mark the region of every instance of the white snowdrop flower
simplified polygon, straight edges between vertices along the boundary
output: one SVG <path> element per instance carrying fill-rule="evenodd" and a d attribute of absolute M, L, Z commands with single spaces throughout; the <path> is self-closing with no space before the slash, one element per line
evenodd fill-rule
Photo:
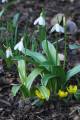
<path fill-rule="evenodd" d="M 12 57 L 13 55 L 12 56 L 12 51 L 10 47 L 6 49 L 6 58 Z"/>
<path fill-rule="evenodd" d="M 60 61 L 64 61 L 64 55 L 60 53 L 59 52 L 58 56 L 60 60 Z"/>
<path fill-rule="evenodd" d="M 45 26 L 45 20 L 42 14 L 41 13 L 40 17 L 39 17 L 34 21 L 34 25 L 37 25 L 38 24 L 42 26 Z"/>
<path fill-rule="evenodd" d="M 15 45 L 14 50 L 19 50 L 21 52 L 22 51 L 23 53 L 24 48 L 23 41 L 24 37 L 22 37 L 20 41 L 21 42 L 19 42 Z"/>
<path fill-rule="evenodd" d="M 7 2 L 7 0 L 2 0 L 2 4 L 3 3 Z"/>
<path fill-rule="evenodd" d="M 50 33 L 55 32 L 65 33 L 64 32 L 64 28 L 60 25 L 58 23 L 54 25 L 51 30 Z"/>

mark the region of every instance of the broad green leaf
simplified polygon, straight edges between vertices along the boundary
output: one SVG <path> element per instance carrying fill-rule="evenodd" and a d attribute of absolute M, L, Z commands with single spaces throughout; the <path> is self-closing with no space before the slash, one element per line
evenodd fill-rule
<path fill-rule="evenodd" d="M 43 49 L 46 54 L 48 58 L 50 63 L 52 63 L 52 65 L 56 65 L 56 62 L 58 66 L 59 64 L 60 66 L 60 61 L 58 56 L 57 58 L 57 62 L 56 60 L 56 50 L 54 46 L 55 45 L 52 45 L 49 41 L 45 40 L 42 42 L 42 45 Z"/>
<path fill-rule="evenodd" d="M 19 85 L 13 85 L 11 92 L 12 92 L 13 96 L 17 96 L 16 95 L 20 89 L 21 86 Z"/>
<path fill-rule="evenodd" d="M 42 95 L 42 97 L 43 95 L 45 99 L 48 100 L 50 96 L 50 92 L 49 89 L 44 86 L 41 86 L 38 88 L 40 92 Z"/>
<path fill-rule="evenodd" d="M 35 68 L 29 75 L 27 78 L 26 82 L 26 86 L 28 89 L 29 91 L 30 89 L 32 84 L 36 77 L 41 74 L 42 70 L 43 69 Z"/>
<path fill-rule="evenodd" d="M 44 75 L 41 80 L 41 84 L 45 86 L 47 85 L 49 80 L 54 77 L 53 75 L 49 74 L 44 74 Z"/>
<path fill-rule="evenodd" d="M 41 63 L 46 61 L 46 58 L 40 53 L 31 51 L 28 49 L 24 49 L 24 52 L 23 53 L 28 56 L 29 56 L 33 59 L 38 63 Z"/>
<path fill-rule="evenodd" d="M 43 62 L 39 65 L 39 67 L 44 68 L 46 68 L 46 70 L 50 71 L 50 66 L 52 66 L 52 64 L 51 64 L 47 61 Z"/>
<path fill-rule="evenodd" d="M 27 80 L 26 72 L 26 68 L 25 61 L 23 60 L 19 60 L 18 63 L 18 67 L 19 75 L 21 82 L 25 84 L 26 78 Z"/>
<path fill-rule="evenodd" d="M 68 71 L 67 74 L 67 80 L 68 80 L 75 75 L 80 72 L 80 64 L 78 65 L 77 65 L 73 68 Z"/>
<path fill-rule="evenodd" d="M 21 13 L 16 13 L 13 19 L 13 27 L 16 27 L 17 25 L 20 14 Z"/>

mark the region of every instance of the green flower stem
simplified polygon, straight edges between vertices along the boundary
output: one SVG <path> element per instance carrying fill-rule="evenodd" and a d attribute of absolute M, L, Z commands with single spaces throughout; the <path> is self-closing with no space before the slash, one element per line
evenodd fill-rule
<path fill-rule="evenodd" d="M 58 59 L 58 38 L 56 33 L 56 65 L 57 67 Z"/>
<path fill-rule="evenodd" d="M 64 62 L 63 67 L 65 70 L 66 64 L 67 52 L 67 39 L 66 28 L 66 24 L 64 27 L 65 31 L 64 36 L 65 45 L 63 46 L 65 46 L 64 51 Z"/>

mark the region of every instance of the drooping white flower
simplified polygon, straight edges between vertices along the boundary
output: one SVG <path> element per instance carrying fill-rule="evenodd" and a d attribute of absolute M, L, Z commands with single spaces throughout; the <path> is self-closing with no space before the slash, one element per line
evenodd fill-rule
<path fill-rule="evenodd" d="M 64 28 L 60 25 L 58 23 L 54 25 L 51 30 L 50 33 L 55 32 L 64 33 Z"/>
<path fill-rule="evenodd" d="M 42 26 L 45 26 L 45 20 L 42 14 L 34 21 L 34 25 L 37 25 L 38 24 Z"/>
<path fill-rule="evenodd" d="M 59 52 L 58 56 L 60 60 L 60 61 L 64 61 L 64 55 L 60 53 Z"/>
<path fill-rule="evenodd" d="M 12 57 L 13 55 L 12 56 L 12 51 L 10 47 L 6 49 L 6 58 Z"/>
<path fill-rule="evenodd" d="M 2 4 L 3 3 L 7 2 L 7 0 L 2 0 Z"/>
<path fill-rule="evenodd" d="M 14 50 L 19 50 L 21 52 L 22 51 L 23 53 L 24 48 L 23 41 L 24 37 L 22 37 L 20 41 L 21 42 L 19 42 L 15 45 Z"/>

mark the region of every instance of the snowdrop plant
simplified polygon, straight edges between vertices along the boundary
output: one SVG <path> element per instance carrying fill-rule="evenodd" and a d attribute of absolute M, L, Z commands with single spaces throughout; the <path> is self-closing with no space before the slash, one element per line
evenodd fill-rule
<path fill-rule="evenodd" d="M 39 42 L 40 42 L 46 39 L 46 24 L 45 20 L 44 11 L 42 11 L 39 17 L 34 21 L 34 25 L 38 25 L 39 30 L 38 28 L 39 34 L 39 39 L 38 37 Z"/>

